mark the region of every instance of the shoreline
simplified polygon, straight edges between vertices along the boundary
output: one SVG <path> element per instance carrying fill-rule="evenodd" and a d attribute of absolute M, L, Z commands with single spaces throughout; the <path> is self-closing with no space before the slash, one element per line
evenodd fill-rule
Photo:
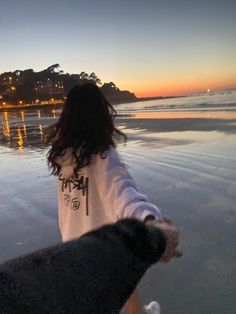
<path fill-rule="evenodd" d="M 8 105 L 6 106 L 0 105 L 0 111 L 8 111 L 33 109 L 51 108 L 55 109 L 62 108 L 64 104 L 64 102 L 62 103 L 56 103 L 38 104 L 18 105 Z M 163 99 L 168 99 L 177 98 L 188 97 L 186 96 L 156 96 L 158 97 L 153 97 L 139 98 L 132 100 L 126 100 L 111 102 L 113 106 L 121 105 L 119 104 L 134 103 L 144 101 L 158 100 Z"/>

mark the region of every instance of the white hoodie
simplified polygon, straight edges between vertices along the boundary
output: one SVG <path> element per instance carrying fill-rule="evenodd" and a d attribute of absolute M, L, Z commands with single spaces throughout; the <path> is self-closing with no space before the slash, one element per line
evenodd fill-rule
<path fill-rule="evenodd" d="M 161 218 L 161 213 L 159 209 L 148 201 L 147 197 L 139 192 L 133 179 L 122 162 L 116 150 L 111 147 L 106 153 L 106 158 L 101 158 L 100 155 L 93 155 L 90 165 L 82 168 L 76 177 L 73 173 L 74 161 L 69 151 L 57 161 L 61 166 L 61 172 L 58 178 L 58 195 L 59 225 L 63 241 L 68 241 L 78 237 L 84 233 L 107 223 L 112 223 L 122 218 L 131 217 L 144 220 L 146 216 L 151 214 L 155 216 L 157 220 Z"/>

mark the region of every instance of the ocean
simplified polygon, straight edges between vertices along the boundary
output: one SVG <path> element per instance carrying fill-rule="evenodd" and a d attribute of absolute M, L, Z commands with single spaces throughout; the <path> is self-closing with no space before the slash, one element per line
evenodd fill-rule
<path fill-rule="evenodd" d="M 170 98 L 155 100 L 136 102 L 131 104 L 129 103 L 122 104 L 117 106 L 118 107 L 117 111 L 122 114 L 127 113 L 127 114 L 141 112 L 145 113 L 152 112 L 164 112 L 193 111 L 236 111 L 236 90 L 232 90 L 230 91 L 221 91 L 209 93 L 194 94 L 190 96 L 181 97 L 175 98 Z"/>

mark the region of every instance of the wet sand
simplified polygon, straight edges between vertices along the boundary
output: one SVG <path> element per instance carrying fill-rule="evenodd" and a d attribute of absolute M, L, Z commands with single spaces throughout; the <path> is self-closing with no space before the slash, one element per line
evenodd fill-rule
<path fill-rule="evenodd" d="M 155 135 L 141 131 L 139 137 L 130 144 L 130 148 L 122 151 L 130 166 L 130 170 L 143 192 L 147 194 L 154 203 L 158 204 L 166 215 L 172 218 L 181 231 L 181 246 L 185 256 L 167 265 L 157 265 L 147 275 L 141 284 L 141 289 L 144 302 L 147 303 L 153 299 L 159 300 L 164 313 L 234 313 L 234 294 L 236 287 L 235 273 L 236 269 L 235 261 L 236 255 L 235 246 L 236 232 L 235 228 L 236 218 L 236 182 L 235 178 L 236 172 L 236 142 L 235 133 L 230 135 L 217 131 L 191 131 L 163 133 Z"/>
<path fill-rule="evenodd" d="M 117 124 L 127 133 L 129 140 L 126 145 L 120 144 L 118 149 L 141 191 L 149 196 L 150 200 L 159 206 L 165 215 L 170 216 L 181 231 L 181 248 L 184 252 L 184 256 L 166 265 L 161 264 L 154 267 L 147 273 L 140 285 L 143 303 L 148 303 L 152 300 L 159 300 L 163 313 L 179 314 L 185 313 L 198 314 L 207 313 L 231 314 L 235 313 L 236 269 L 236 252 L 235 248 L 236 230 L 236 121 L 234 117 L 225 119 L 215 118 L 203 118 L 192 115 L 191 117 L 157 119 L 137 118 L 133 119 L 121 118 L 117 119 Z M 57 223 L 57 212 L 55 178 L 48 176 L 45 155 L 46 151 L 41 144 L 44 127 L 53 121 L 52 115 L 33 113 L 22 116 L 20 112 L 12 116 L 1 116 L 2 131 L 0 138 L 0 165 L 2 182 L 0 193 L 0 262 L 28 252 L 61 241 Z"/>

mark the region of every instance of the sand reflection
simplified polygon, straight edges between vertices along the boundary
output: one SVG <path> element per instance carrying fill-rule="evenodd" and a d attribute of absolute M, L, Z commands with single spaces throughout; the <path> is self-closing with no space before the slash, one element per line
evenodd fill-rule
<path fill-rule="evenodd" d="M 8 112 L 4 112 L 3 115 L 4 115 L 5 123 L 4 134 L 6 134 L 6 136 L 10 136 L 10 127 L 8 119 Z"/>
<path fill-rule="evenodd" d="M 127 117 L 135 119 L 169 119 L 198 118 L 219 119 L 236 119 L 236 112 L 234 111 L 211 111 L 197 112 L 190 111 L 192 112 L 188 112 L 183 112 L 141 112 L 133 114 L 123 115 L 119 115 L 119 118 L 127 118 Z"/>
<path fill-rule="evenodd" d="M 21 117 L 23 123 L 25 120 L 25 115 L 24 111 L 21 111 Z"/>
<path fill-rule="evenodd" d="M 17 143 L 18 145 L 18 149 L 19 151 L 23 151 L 24 145 L 23 137 L 22 136 L 20 127 L 19 126 L 17 130 L 18 134 L 18 139 Z"/>
<path fill-rule="evenodd" d="M 24 135 L 26 139 L 27 137 L 27 128 L 25 124 L 23 124 Z"/>

